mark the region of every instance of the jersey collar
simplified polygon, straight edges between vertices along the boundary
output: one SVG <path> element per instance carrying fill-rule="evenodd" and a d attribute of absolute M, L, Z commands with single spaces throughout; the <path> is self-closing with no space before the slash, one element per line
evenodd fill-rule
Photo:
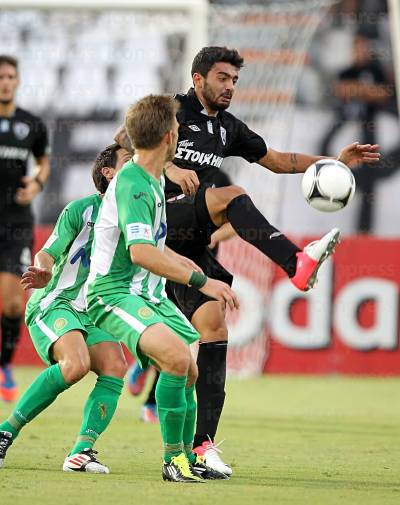
<path fill-rule="evenodd" d="M 187 95 L 189 98 L 190 103 L 192 107 L 195 111 L 205 115 L 210 118 L 217 117 L 219 113 L 219 110 L 216 115 L 217 116 L 209 116 L 206 110 L 198 98 L 193 87 L 191 87 L 188 91 Z"/>

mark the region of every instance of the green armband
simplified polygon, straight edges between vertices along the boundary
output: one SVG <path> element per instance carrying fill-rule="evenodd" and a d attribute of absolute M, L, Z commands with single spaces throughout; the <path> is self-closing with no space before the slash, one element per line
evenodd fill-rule
<path fill-rule="evenodd" d="M 198 289 L 202 288 L 206 283 L 208 279 L 208 277 L 204 274 L 200 272 L 194 271 L 193 271 L 189 280 L 188 285 L 192 287 L 194 287 Z"/>

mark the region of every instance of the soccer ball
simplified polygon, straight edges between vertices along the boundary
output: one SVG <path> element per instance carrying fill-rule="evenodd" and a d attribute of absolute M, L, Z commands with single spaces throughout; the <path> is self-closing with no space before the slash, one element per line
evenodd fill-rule
<path fill-rule="evenodd" d="M 327 212 L 335 212 L 345 207 L 353 197 L 356 188 L 354 176 L 348 167 L 341 162 L 334 159 L 324 159 L 316 162 L 308 167 L 303 176 L 302 181 L 302 191 L 307 202 L 314 208 L 320 211 Z"/>

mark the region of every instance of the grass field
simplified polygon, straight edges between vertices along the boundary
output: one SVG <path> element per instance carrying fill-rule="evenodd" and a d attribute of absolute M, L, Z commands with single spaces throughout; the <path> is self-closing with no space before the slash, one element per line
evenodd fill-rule
<path fill-rule="evenodd" d="M 400 379 L 362 379 L 331 377 L 289 377 L 267 376 L 259 379 L 243 381 L 230 381 L 220 436 L 226 438 L 224 458 L 234 466 L 234 477 L 229 481 L 186 486 L 161 482 L 160 473 L 160 438 L 157 426 L 143 425 L 136 419 L 140 402 L 124 392 L 119 409 L 108 432 L 98 441 L 99 459 L 111 466 L 111 475 L 66 474 L 59 470 L 79 428 L 81 406 L 93 383 L 92 377 L 67 391 L 43 414 L 26 428 L 9 451 L 5 466 L 0 472 L 0 504 L 74 505 L 84 503 L 100 505 L 143 504 L 211 504 L 215 505 L 252 504 L 304 504 L 339 505 L 400 504 Z M 16 373 L 23 390 L 33 378 L 38 369 L 20 368 Z M 0 417 L 4 418 L 11 410 L 11 406 L 0 404 Z"/>

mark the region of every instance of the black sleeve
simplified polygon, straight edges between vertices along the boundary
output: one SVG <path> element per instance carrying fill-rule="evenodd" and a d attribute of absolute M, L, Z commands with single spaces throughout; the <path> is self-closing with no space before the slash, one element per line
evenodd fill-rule
<path fill-rule="evenodd" d="M 267 152 L 267 146 L 263 138 L 248 128 L 248 126 L 240 120 L 236 119 L 234 139 L 230 145 L 226 154 L 226 156 L 237 156 L 245 159 L 251 163 L 259 161 Z"/>
<path fill-rule="evenodd" d="M 339 72 L 338 76 L 338 80 L 349 80 L 356 79 L 358 76 L 353 67 L 349 67 Z"/>
<path fill-rule="evenodd" d="M 372 67 L 374 76 L 375 84 L 387 84 L 388 80 L 385 74 L 384 68 L 382 66 L 379 61 L 375 61 Z"/>
<path fill-rule="evenodd" d="M 48 135 L 47 128 L 42 120 L 38 119 L 35 125 L 35 136 L 32 147 L 32 153 L 35 158 L 39 158 L 47 154 L 48 148 Z"/>

